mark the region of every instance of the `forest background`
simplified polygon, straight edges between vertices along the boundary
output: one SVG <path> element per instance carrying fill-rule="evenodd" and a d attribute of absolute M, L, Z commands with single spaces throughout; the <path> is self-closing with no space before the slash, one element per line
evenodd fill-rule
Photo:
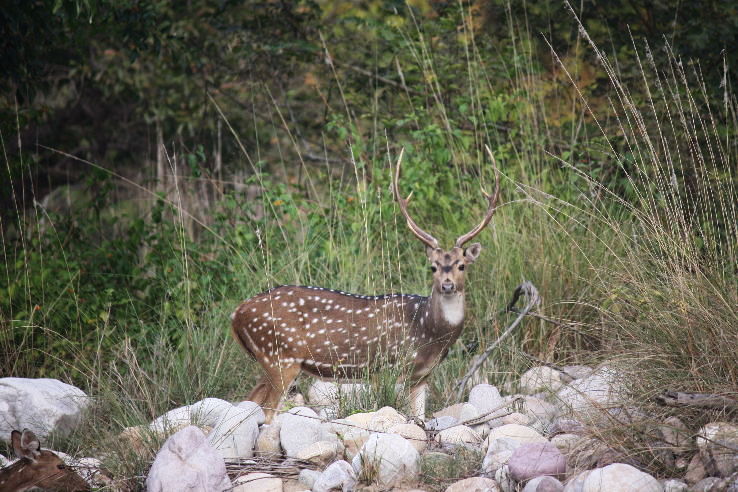
<path fill-rule="evenodd" d="M 101 398 L 95 420 L 103 430 L 147 422 L 167 409 L 206 397 L 240 398 L 252 387 L 259 370 L 230 338 L 228 316 L 241 300 L 278 284 L 315 285 L 368 294 L 391 292 L 427 293 L 430 276 L 421 244 L 409 237 L 389 188 L 394 157 L 405 148 L 402 189 L 413 194 L 411 214 L 446 245 L 481 219 L 485 204 L 479 187 L 491 188 L 495 173 L 484 146 L 490 147 L 502 176 L 502 206 L 480 239 L 485 249 L 469 274 L 466 331 L 432 379 L 431 410 L 449 402 L 471 359 L 492 344 L 515 316 L 503 310 L 514 288 L 525 279 L 535 283 L 544 302 L 491 356 L 484 373 L 494 384 L 510 384 L 530 365 L 609 362 L 637 374 L 630 389 L 645 403 L 666 389 L 738 395 L 738 321 L 735 79 L 737 66 L 738 6 L 728 1 L 677 2 L 628 0 L 567 2 L 551 1 L 245 1 L 21 0 L 6 2 L 0 13 L 0 141 L 4 166 L 0 173 L 0 376 L 60 377 Z M 650 453 L 636 431 L 617 441 L 633 455 Z M 399 404 L 403 396 L 385 388 L 365 407 Z M 650 455 L 643 465 L 659 472 L 669 465 Z M 696 428 L 711 416 L 695 412 L 689 425 Z M 396 377 L 369 380 L 377 389 Z"/>

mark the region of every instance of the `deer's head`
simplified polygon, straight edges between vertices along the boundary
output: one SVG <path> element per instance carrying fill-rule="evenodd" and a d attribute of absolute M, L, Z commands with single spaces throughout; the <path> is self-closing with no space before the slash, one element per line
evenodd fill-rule
<path fill-rule="evenodd" d="M 42 450 L 38 439 L 32 431 L 25 429 L 22 433 L 16 430 L 11 432 L 11 440 L 13 451 L 20 461 L 2 470 L 8 472 L 2 477 L 7 489 L 0 486 L 2 490 L 25 490 L 37 487 L 45 490 L 62 491 L 86 491 L 90 490 L 88 483 L 81 477 L 56 454 L 48 450 Z"/>
<path fill-rule="evenodd" d="M 495 190 L 492 196 L 481 190 L 488 202 L 488 207 L 484 219 L 470 231 L 457 239 L 453 248 L 446 250 L 440 248 L 437 239 L 420 228 L 410 216 L 407 210 L 407 205 L 413 193 L 403 200 L 398 187 L 401 163 L 404 152 L 403 148 L 397 162 L 393 184 L 394 192 L 402 213 L 410 229 L 426 246 L 426 251 L 430 264 L 430 268 L 433 274 L 433 292 L 443 295 L 463 294 L 464 290 L 466 267 L 471 264 L 478 258 L 482 248 L 481 243 L 473 243 L 467 247 L 463 246 L 477 235 L 490 221 L 495 211 L 500 190 L 499 181 L 499 174 L 495 165 Z"/>

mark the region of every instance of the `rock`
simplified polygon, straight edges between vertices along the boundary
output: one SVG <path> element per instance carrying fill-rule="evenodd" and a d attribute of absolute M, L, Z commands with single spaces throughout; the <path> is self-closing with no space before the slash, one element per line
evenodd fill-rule
<path fill-rule="evenodd" d="M 630 465 L 619 463 L 615 463 L 604 467 L 595 469 L 591 471 L 583 482 L 582 492 L 599 492 L 603 491 L 614 492 L 662 492 L 662 487 L 660 483 L 650 475 L 641 471 Z"/>
<path fill-rule="evenodd" d="M 533 479 L 528 482 L 523 489 L 522 492 L 563 492 L 564 487 L 560 481 L 550 476 L 541 476 Z"/>
<path fill-rule="evenodd" d="M 695 484 L 707 476 L 707 472 L 706 470 L 700 454 L 698 453 L 693 456 L 693 457 L 689 463 L 687 469 L 684 479 L 688 484 Z"/>
<path fill-rule="evenodd" d="M 459 403 L 446 407 L 432 414 L 433 418 L 447 417 L 451 417 L 458 421 L 460 420 L 461 410 L 468 403 Z"/>
<path fill-rule="evenodd" d="M 503 425 L 509 424 L 528 425 L 532 419 L 528 415 L 516 412 L 512 413 L 504 416 L 499 419 L 494 420 L 499 420 L 499 425 L 494 426 L 496 427 Z"/>
<path fill-rule="evenodd" d="M 337 405 L 339 396 L 339 388 L 338 384 L 334 382 L 324 381 L 316 379 L 312 384 L 308 392 L 308 401 L 312 406 L 321 407 L 328 407 Z"/>
<path fill-rule="evenodd" d="M 575 380 L 560 389 L 557 393 L 556 397 L 563 411 L 572 413 L 580 419 L 585 417 L 591 419 L 598 417 L 606 409 L 616 408 L 624 404 L 625 396 L 625 389 L 623 383 L 623 377 L 618 372 L 611 368 L 603 366 L 585 378 Z"/>
<path fill-rule="evenodd" d="M 682 421 L 676 417 L 672 416 L 667 418 L 659 428 L 663 441 L 672 447 L 672 450 L 676 453 L 681 453 L 687 450 L 690 445 L 690 431 Z"/>
<path fill-rule="evenodd" d="M 52 432 L 58 436 L 69 435 L 81 421 L 82 414 L 90 402 L 86 394 L 78 388 L 55 379 L 0 378 L 0 441 L 9 442 L 12 430 L 28 429 L 34 432 L 39 439 L 44 440 Z"/>
<path fill-rule="evenodd" d="M 390 487 L 398 485 L 404 482 L 412 482 L 418 479 L 419 471 L 419 454 L 407 440 L 395 434 L 382 434 L 378 433 L 371 435 L 358 454 L 352 459 L 352 465 L 358 476 L 370 478 L 382 487 Z"/>
<path fill-rule="evenodd" d="M 516 482 L 523 482 L 541 476 L 545 475 L 557 477 L 563 477 L 566 472 L 566 457 L 551 443 L 546 442 L 544 443 L 532 443 L 524 444 L 513 451 L 511 456 L 508 461 L 507 466 L 509 467 L 510 475 Z"/>
<path fill-rule="evenodd" d="M 311 409 L 306 407 L 294 407 L 290 411 L 279 416 L 280 424 L 280 438 L 281 446 L 287 457 L 296 457 L 299 451 L 313 443 L 322 440 L 325 431 L 321 429 L 321 422 L 318 418 L 317 414 Z"/>
<path fill-rule="evenodd" d="M 343 445 L 338 440 L 333 440 L 331 441 L 318 441 L 300 449 L 294 457 L 303 460 L 311 462 L 320 465 L 326 465 L 334 460 L 338 456 L 343 454 Z"/>
<path fill-rule="evenodd" d="M 516 424 L 508 424 L 492 429 L 485 441 L 485 447 L 489 448 L 495 440 L 502 439 L 506 439 L 521 444 L 539 442 L 547 442 L 546 438 L 532 428 Z"/>
<path fill-rule="evenodd" d="M 510 476 L 509 469 L 506 464 L 505 466 L 503 466 L 495 472 L 495 480 L 502 491 L 503 492 L 513 492 L 517 490 L 517 486 L 513 479 Z"/>
<path fill-rule="evenodd" d="M 339 489 L 344 492 L 349 492 L 354 490 L 357 484 L 357 478 L 354 468 L 346 461 L 340 460 L 331 464 L 320 476 L 312 487 L 312 492 L 329 492 L 335 489 Z"/>
<path fill-rule="evenodd" d="M 447 488 L 445 492 L 501 492 L 499 487 L 495 481 L 491 479 L 482 477 L 472 477 L 454 483 Z"/>
<path fill-rule="evenodd" d="M 150 492 L 179 492 L 184 490 L 208 492 L 215 490 L 223 490 L 231 487 L 231 482 L 227 476 L 225 464 L 219 452 L 212 447 L 201 430 L 194 426 L 188 426 L 168 438 L 154 460 L 146 480 L 146 489 Z"/>
<path fill-rule="evenodd" d="M 469 403 L 475 407 L 478 411 L 478 415 L 487 413 L 503 405 L 505 401 L 500 395 L 498 389 L 494 386 L 487 384 L 480 384 L 473 387 L 469 394 Z"/>
<path fill-rule="evenodd" d="M 299 474 L 299 483 L 310 489 L 311 489 L 322 473 L 319 471 L 307 469 L 302 469 Z"/>
<path fill-rule="evenodd" d="M 564 492 L 583 492 L 584 483 L 592 470 L 587 470 L 576 475 L 573 479 L 569 480 L 564 488 Z"/>
<path fill-rule="evenodd" d="M 358 428 L 356 424 L 346 419 L 334 419 L 324 423 L 322 425 L 326 431 L 332 433 L 341 435 L 352 431 Z"/>
<path fill-rule="evenodd" d="M 353 414 L 349 416 L 344 419 L 350 422 L 354 425 L 367 429 L 369 428 L 369 423 L 372 418 L 376 412 L 368 412 L 364 413 L 359 413 Z"/>
<path fill-rule="evenodd" d="M 470 445 L 474 446 L 478 445 L 483 441 L 480 435 L 472 429 L 466 426 L 458 425 L 441 431 L 436 436 L 436 441 L 443 444 L 464 445 Z"/>
<path fill-rule="evenodd" d="M 668 479 L 670 480 L 665 480 L 662 484 L 664 492 L 687 492 L 689 488 L 687 484 L 681 480 L 673 479 Z"/>
<path fill-rule="evenodd" d="M 260 405 L 254 402 L 250 401 L 243 401 L 234 405 L 237 407 L 248 411 L 250 416 L 254 418 L 257 424 L 260 425 L 264 424 L 265 420 L 265 415 L 263 410 Z"/>
<path fill-rule="evenodd" d="M 580 365 L 569 365 L 562 368 L 564 375 L 565 375 L 572 379 L 582 379 L 587 377 L 591 375 L 594 371 L 591 367 Z"/>
<path fill-rule="evenodd" d="M 234 480 L 234 485 L 233 492 L 283 492 L 283 484 L 281 479 L 272 475 L 265 473 L 251 473 L 239 477 Z"/>
<path fill-rule="evenodd" d="M 232 406 L 226 408 L 213 423 L 213 429 L 208 435 L 208 440 L 221 454 L 225 458 L 249 458 L 253 457 L 255 444 L 259 435 L 259 427 L 258 423 L 259 417 L 263 421 L 264 415 L 260 408 L 258 413 L 252 408 Z"/>
<path fill-rule="evenodd" d="M 449 468 L 453 466 L 454 462 L 454 457 L 446 453 L 435 451 L 431 451 L 421 455 L 422 465 L 422 470 L 427 471 L 427 475 L 431 477 L 443 477 L 447 476 Z"/>
<path fill-rule="evenodd" d="M 697 445 L 707 473 L 714 476 L 726 477 L 738 470 L 738 426 L 724 422 L 714 422 L 706 425 L 700 429 L 697 438 Z"/>
<path fill-rule="evenodd" d="M 277 419 L 274 419 L 271 425 L 262 425 L 255 446 L 255 454 L 262 456 L 276 456 L 281 455 L 282 451 L 280 443 L 280 433 L 281 425 Z"/>
<path fill-rule="evenodd" d="M 353 459 L 359 452 L 370 436 L 370 432 L 362 429 L 356 429 L 343 435 L 343 444 L 345 448 L 344 452 L 347 459 L 353 460 Z"/>
<path fill-rule="evenodd" d="M 379 432 L 385 432 L 393 425 L 406 422 L 406 418 L 401 415 L 393 407 L 384 407 L 374 413 L 368 424 L 368 430 Z"/>
<path fill-rule="evenodd" d="M 523 399 L 523 412 L 530 418 L 532 422 L 540 422 L 543 427 L 547 427 L 559 416 L 559 409 L 554 405 L 540 398 L 533 396 L 525 396 Z"/>
<path fill-rule="evenodd" d="M 691 487 L 691 492 L 714 492 L 720 489 L 721 479 L 717 477 L 708 477 L 701 480 Z"/>
<path fill-rule="evenodd" d="M 529 369 L 520 377 L 520 392 L 531 395 L 541 391 L 546 392 L 555 391 L 565 384 L 564 378 L 561 372 L 552 368 L 545 366 L 537 366 Z"/>
<path fill-rule="evenodd" d="M 427 437 L 425 431 L 415 424 L 403 423 L 401 424 L 396 424 L 388 429 L 388 433 L 400 435 L 409 441 L 418 452 L 421 453 L 427 448 Z"/>
<path fill-rule="evenodd" d="M 480 411 L 473 405 L 469 403 L 462 403 L 459 412 L 459 422 L 462 422 L 477 418 L 480 414 Z M 505 412 L 503 408 L 500 412 L 501 413 Z"/>
<path fill-rule="evenodd" d="M 509 460 L 513 453 L 513 450 L 504 450 L 506 451 L 488 452 L 486 454 L 482 464 L 482 469 L 485 474 L 492 476 L 503 466 L 507 465 Z"/>
<path fill-rule="evenodd" d="M 568 455 L 575 447 L 580 440 L 581 436 L 574 434 L 559 434 L 551 438 L 550 443 L 557 447 L 562 454 Z"/>
<path fill-rule="evenodd" d="M 443 430 L 453 426 L 459 423 L 458 419 L 452 416 L 438 416 L 440 417 L 435 417 L 427 421 L 425 425 L 426 430 L 437 431 Z"/>

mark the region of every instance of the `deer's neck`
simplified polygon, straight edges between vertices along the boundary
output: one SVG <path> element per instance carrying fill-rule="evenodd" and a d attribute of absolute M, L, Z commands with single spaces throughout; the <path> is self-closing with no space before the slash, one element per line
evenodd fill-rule
<path fill-rule="evenodd" d="M 443 295 L 433 292 L 428 300 L 429 304 L 428 308 L 433 321 L 433 326 L 439 326 L 447 329 L 462 328 L 464 317 L 464 306 L 465 302 L 463 293 L 458 293 L 450 295 Z"/>

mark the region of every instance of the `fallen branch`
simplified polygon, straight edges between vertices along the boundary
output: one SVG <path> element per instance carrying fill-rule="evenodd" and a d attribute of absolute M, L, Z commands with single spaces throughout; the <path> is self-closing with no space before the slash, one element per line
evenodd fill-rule
<path fill-rule="evenodd" d="M 532 308 L 540 304 L 540 296 L 535 286 L 530 281 L 525 281 L 515 289 L 512 299 L 506 309 L 509 312 L 517 312 L 518 316 L 516 318 L 491 346 L 487 348 L 483 354 L 475 360 L 470 368 L 459 384 L 456 398 L 457 402 L 461 401 L 466 384 L 473 375 L 482 365 L 492 352 L 502 341 L 510 335 Z M 525 295 L 528 300 L 526 307 L 519 312 L 514 308 L 521 295 Z"/>
<path fill-rule="evenodd" d="M 709 408 L 721 410 L 738 410 L 738 400 L 721 395 L 671 391 L 666 391 L 655 398 L 658 403 L 665 406 L 680 407 L 688 407 Z"/>

